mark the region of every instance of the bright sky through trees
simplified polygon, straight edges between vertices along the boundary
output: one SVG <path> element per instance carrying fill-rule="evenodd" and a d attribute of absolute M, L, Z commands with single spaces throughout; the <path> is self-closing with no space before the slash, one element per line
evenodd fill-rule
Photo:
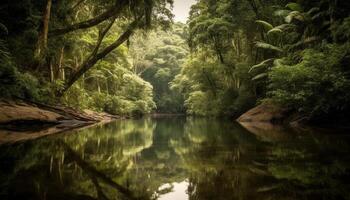
<path fill-rule="evenodd" d="M 175 16 L 174 20 L 176 21 L 180 21 L 184 23 L 186 22 L 189 14 L 190 8 L 196 1 L 197 0 L 175 0 L 174 3 L 174 7 L 173 12 Z"/>

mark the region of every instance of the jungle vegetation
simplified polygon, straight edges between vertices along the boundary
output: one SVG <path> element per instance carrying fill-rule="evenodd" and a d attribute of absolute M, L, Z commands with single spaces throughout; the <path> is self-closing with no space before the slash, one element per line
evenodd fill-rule
<path fill-rule="evenodd" d="M 0 2 L 0 95 L 4 98 L 19 98 L 51 104 L 59 103 L 82 109 L 90 109 L 123 115 L 145 114 L 151 112 L 174 113 L 186 113 L 190 115 L 213 116 L 238 116 L 259 103 L 266 102 L 277 103 L 294 110 L 311 119 L 320 119 L 335 114 L 349 114 L 350 98 L 350 5 L 350 1 L 327 0 L 199 0 L 191 7 L 190 16 L 186 24 L 172 22 L 172 0 L 13 0 Z"/>

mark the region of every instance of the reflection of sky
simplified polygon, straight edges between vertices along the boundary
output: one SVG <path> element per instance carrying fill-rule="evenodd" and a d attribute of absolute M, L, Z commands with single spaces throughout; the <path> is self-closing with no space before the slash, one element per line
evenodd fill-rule
<path fill-rule="evenodd" d="M 160 196 L 158 199 L 159 200 L 188 200 L 188 198 L 187 189 L 189 184 L 188 181 L 182 181 L 184 182 L 176 183 L 172 183 L 173 188 L 171 192 L 161 195 Z M 170 184 L 166 184 L 162 186 L 159 188 L 162 189 L 169 188 Z"/>
<path fill-rule="evenodd" d="M 175 16 L 174 20 L 177 21 L 179 21 L 185 23 L 187 20 L 189 13 L 191 5 L 192 5 L 197 1 L 195 0 L 175 0 L 174 3 L 174 7 L 173 12 Z"/>

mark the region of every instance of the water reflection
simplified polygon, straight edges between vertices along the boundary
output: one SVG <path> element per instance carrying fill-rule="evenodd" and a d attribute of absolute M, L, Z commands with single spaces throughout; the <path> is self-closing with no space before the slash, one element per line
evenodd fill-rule
<path fill-rule="evenodd" d="M 150 119 L 119 121 L 114 123 L 84 130 L 77 134 L 65 134 L 14 145 L 0 147 L 0 199 L 146 199 L 173 200 L 191 200 L 270 199 L 349 199 L 350 136 L 336 132 L 324 133 L 312 130 L 293 131 L 282 128 L 252 126 L 245 128 L 229 121 L 201 119 L 168 118 L 166 119 Z"/>

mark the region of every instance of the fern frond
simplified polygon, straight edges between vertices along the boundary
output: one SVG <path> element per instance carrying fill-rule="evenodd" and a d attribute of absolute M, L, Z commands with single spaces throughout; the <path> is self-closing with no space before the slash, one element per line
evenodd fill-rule
<path fill-rule="evenodd" d="M 280 48 L 276 46 L 263 42 L 256 42 L 256 47 L 259 48 L 265 49 L 272 50 L 280 52 L 282 52 L 284 51 Z"/>
<path fill-rule="evenodd" d="M 269 59 L 265 60 L 258 64 L 254 65 L 250 68 L 249 72 L 250 74 L 253 70 L 261 68 L 268 66 L 268 64 L 272 62 L 274 59 L 272 58 L 273 59 Z"/>
<path fill-rule="evenodd" d="M 268 35 L 276 33 L 284 33 L 282 32 L 284 31 L 279 28 L 276 27 L 267 32 L 267 36 Z"/>
<path fill-rule="evenodd" d="M 268 31 L 272 29 L 273 29 L 273 25 L 272 25 L 269 23 L 265 21 L 261 20 L 256 20 L 256 24 L 257 23 L 261 25 Z"/>
<path fill-rule="evenodd" d="M 268 75 L 268 73 L 262 73 L 252 78 L 252 81 L 255 81 L 263 79 L 267 77 Z"/>

